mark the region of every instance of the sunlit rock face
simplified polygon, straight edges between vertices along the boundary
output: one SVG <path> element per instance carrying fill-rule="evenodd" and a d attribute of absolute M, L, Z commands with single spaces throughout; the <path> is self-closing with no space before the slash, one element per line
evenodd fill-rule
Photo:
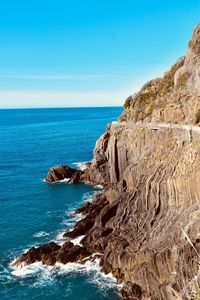
<path fill-rule="evenodd" d="M 104 272 L 111 272 L 117 277 L 119 282 L 125 283 L 122 293 L 124 299 L 173 299 L 175 293 L 179 293 L 183 299 L 198 275 L 199 267 L 200 233 L 200 201 L 200 129 L 181 126 L 183 124 L 190 124 L 198 126 L 200 119 L 199 77 L 200 67 L 200 25 L 196 25 L 186 57 L 181 59 L 160 79 L 153 80 L 145 85 L 140 92 L 133 97 L 129 97 L 119 124 L 110 126 L 107 131 L 98 141 L 94 153 L 94 159 L 89 171 L 93 174 L 93 181 L 100 181 L 106 188 L 104 194 L 108 202 L 96 219 L 93 227 L 84 239 L 84 245 L 89 246 L 92 252 L 99 247 L 103 253 L 101 264 Z M 104 238 L 101 234 L 104 228 L 110 228 L 109 235 Z M 165 128 L 160 125 L 167 123 L 176 124 Z M 150 123 L 156 126 L 146 126 Z"/>
<path fill-rule="evenodd" d="M 198 131 L 189 133 L 187 129 L 177 128 L 166 129 L 162 128 L 156 129 L 141 127 L 135 128 L 130 123 L 110 128 L 109 138 L 105 152 L 106 169 L 109 170 L 111 186 L 104 193 L 107 197 L 108 203 L 97 217 L 93 227 L 84 240 L 84 246 L 89 245 L 91 251 L 95 251 L 98 245 L 103 250 L 102 267 L 105 272 L 113 272 L 120 282 L 124 281 L 123 298 L 128 299 L 141 299 L 143 298 L 132 298 L 130 285 L 139 286 L 142 291 L 142 295 L 151 299 L 172 299 L 173 290 L 181 293 L 187 284 L 189 284 L 198 273 L 198 252 L 200 248 L 200 240 L 199 236 L 200 224 L 199 220 L 200 216 L 199 204 L 200 194 L 199 186 L 200 182 L 200 135 Z M 109 237 L 101 237 L 101 231 L 106 228 L 110 228 Z"/>
<path fill-rule="evenodd" d="M 179 59 L 177 63 L 171 67 L 171 69 L 165 73 L 163 77 L 152 80 L 146 84 L 144 86 L 136 95 L 127 98 L 125 105 L 125 110 L 121 117 L 121 121 L 148 122 L 161 122 L 182 123 L 186 124 L 193 123 L 199 123 L 198 115 L 200 107 L 200 24 L 198 24 L 194 30 L 192 38 L 188 44 L 188 50 L 186 56 Z"/>

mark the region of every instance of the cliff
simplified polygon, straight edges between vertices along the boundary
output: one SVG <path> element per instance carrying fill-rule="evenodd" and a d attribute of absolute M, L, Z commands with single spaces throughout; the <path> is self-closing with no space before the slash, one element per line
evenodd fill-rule
<path fill-rule="evenodd" d="M 18 260 L 16 264 L 23 262 L 29 263 L 40 260 L 47 264 L 53 264 L 57 261 L 65 262 L 84 259 L 90 253 L 101 253 L 101 269 L 106 273 L 112 272 L 124 286 L 121 292 L 123 299 L 139 299 L 166 300 L 177 299 L 178 295 L 183 299 L 195 299 L 190 292 L 198 281 L 199 275 L 200 225 L 200 129 L 198 125 L 200 118 L 200 23 L 194 31 L 186 57 L 178 61 L 162 78 L 150 81 L 134 96 L 129 97 L 125 104 L 125 109 L 118 124 L 110 125 L 104 135 L 97 141 L 94 153 L 94 158 L 91 164 L 84 172 L 76 174 L 70 169 L 77 182 L 87 182 L 104 185 L 104 190 L 101 194 L 97 195 L 92 203 L 88 203 L 76 212 L 83 213 L 84 218 L 77 223 L 73 230 L 65 233 L 66 245 L 60 248 L 53 244 L 53 251 L 49 246 L 47 253 L 39 248 L 31 249 Z M 81 235 L 85 235 L 81 242 L 82 246 L 76 249 L 67 240 Z M 53 168 L 49 174 L 51 179 L 55 178 Z"/>
<path fill-rule="evenodd" d="M 124 282 L 125 286 L 122 292 L 124 299 L 144 299 L 144 295 L 149 299 L 173 299 L 174 291 L 181 293 L 192 284 L 195 277 L 198 273 L 199 261 L 200 240 L 199 236 L 200 224 L 199 220 L 200 216 L 199 204 L 200 194 L 199 186 L 200 180 L 200 173 L 199 169 L 200 161 L 200 132 L 197 128 L 171 127 L 167 128 L 151 126 L 133 126 L 129 124 L 112 126 L 109 130 L 109 138 L 106 142 L 107 134 L 101 139 L 102 145 L 98 145 L 98 154 L 102 150 L 105 154 L 106 167 L 108 172 L 111 185 L 104 193 L 108 202 L 96 219 L 93 227 L 83 242 L 84 246 L 89 247 L 92 252 L 102 250 L 103 256 L 101 263 L 104 272 L 113 272 L 120 282 Z M 105 228 L 110 229 L 109 236 L 101 237 L 100 233 Z M 104 143 L 108 146 L 103 150 Z"/>
<path fill-rule="evenodd" d="M 125 103 L 125 110 L 121 117 L 121 120 L 137 122 L 162 122 L 181 123 L 190 124 L 199 123 L 200 119 L 200 58 L 200 24 L 198 24 L 193 33 L 192 38 L 188 45 L 188 50 L 186 56 L 180 59 L 170 70 L 165 73 L 163 78 L 158 78 L 151 81 L 144 85 L 140 92 L 128 97 Z"/>

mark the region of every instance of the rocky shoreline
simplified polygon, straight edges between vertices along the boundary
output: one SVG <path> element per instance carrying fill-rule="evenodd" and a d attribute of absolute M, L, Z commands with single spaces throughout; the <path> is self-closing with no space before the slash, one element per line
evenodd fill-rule
<path fill-rule="evenodd" d="M 37 248 L 33 247 L 31 248 L 24 254 L 18 259 L 14 262 L 13 267 L 18 267 L 21 263 L 31 264 L 40 261 L 45 265 L 53 266 L 57 263 L 65 264 L 69 262 L 78 262 L 85 261 L 85 258 L 87 258 L 96 252 L 98 253 L 97 257 L 99 257 L 99 253 L 103 251 L 93 251 L 87 244 L 84 237 L 81 241 L 81 245 L 74 245 L 71 241 L 88 233 L 89 230 L 93 227 L 95 219 L 106 204 L 105 198 L 104 200 L 101 194 L 98 194 L 93 202 L 87 202 L 83 207 L 76 210 L 73 214 L 81 214 L 82 218 L 77 222 L 72 230 L 66 231 L 63 235 L 63 240 L 65 240 L 62 246 L 59 245 L 54 242 L 50 242 Z M 103 236 L 109 235 L 109 230 L 104 230 Z"/>
<path fill-rule="evenodd" d="M 124 110 L 119 123 L 108 126 L 106 133 L 98 140 L 95 147 L 93 160 L 84 171 L 74 169 L 67 166 L 59 166 L 50 169 L 46 179 L 47 183 L 53 183 L 63 179 L 73 184 L 86 183 L 104 186 L 104 190 L 93 198 L 93 202 L 89 202 L 75 212 L 83 214 L 83 218 L 77 222 L 72 230 L 64 233 L 65 243 L 61 246 L 52 242 L 37 248 L 32 248 L 15 262 L 15 266 L 24 263 L 28 264 L 39 261 L 47 265 L 54 265 L 58 262 L 65 263 L 78 261 L 83 263 L 93 254 L 99 255 L 101 270 L 107 274 L 111 272 L 116 278 L 118 283 L 123 283 L 121 294 L 124 300 L 144 299 L 159 300 L 168 300 L 177 299 L 177 295 L 182 299 L 194 299 L 191 295 L 191 287 L 199 281 L 200 225 L 200 167 L 200 135 L 198 131 L 187 130 L 177 126 L 172 127 L 146 126 L 150 123 L 155 124 L 167 123 L 178 124 L 194 124 L 199 127 L 200 115 L 200 23 L 194 31 L 186 57 L 181 59 L 163 77 L 147 83 L 138 94 L 127 99 Z M 69 240 L 82 236 L 81 246 L 73 245 Z"/>

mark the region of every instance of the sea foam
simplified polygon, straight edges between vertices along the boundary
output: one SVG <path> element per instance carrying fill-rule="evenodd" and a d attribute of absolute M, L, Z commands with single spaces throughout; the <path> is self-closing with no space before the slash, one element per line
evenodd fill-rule
<path fill-rule="evenodd" d="M 18 266 L 13 266 L 17 259 L 13 260 L 10 264 L 10 268 L 12 269 L 11 274 L 14 276 L 20 277 L 33 276 L 37 274 L 40 278 L 40 280 L 35 282 L 36 285 L 46 283 L 46 281 L 53 281 L 53 274 L 63 275 L 72 274 L 86 274 L 90 277 L 88 280 L 94 283 L 101 289 L 108 289 L 115 286 L 118 290 L 123 286 L 116 283 L 116 278 L 111 274 L 105 274 L 101 272 L 100 263 L 100 258 L 94 258 L 98 255 L 96 253 L 85 259 L 85 264 L 77 262 L 64 264 L 58 263 L 54 266 L 48 266 L 44 265 L 40 262 L 36 262 L 32 264 L 28 265 L 23 263 Z M 67 230 L 73 230 L 73 226 L 76 222 L 84 217 L 82 214 L 74 214 L 75 210 L 65 212 L 66 216 L 71 219 L 66 219 L 61 223 L 64 225 L 71 225 L 71 228 Z M 95 194 L 99 193 L 99 191 L 91 192 L 83 194 L 83 202 L 92 201 Z M 62 235 L 66 232 L 64 231 L 57 233 L 55 240 L 59 245 L 63 245 L 66 240 Z M 71 240 L 71 242 L 75 245 L 81 246 L 81 240 L 85 237 L 83 235 Z M 43 231 L 41 231 L 33 235 L 36 237 L 43 237 L 49 235 L 49 234 Z M 99 256 L 103 254 L 98 254 Z M 100 186 L 97 187 L 100 188 Z"/>
<path fill-rule="evenodd" d="M 70 240 L 74 245 L 78 245 L 81 246 L 81 241 L 85 236 L 86 235 L 82 235 L 78 237 Z"/>
<path fill-rule="evenodd" d="M 82 171 L 86 169 L 87 167 L 87 162 L 74 162 L 73 165 L 75 165 L 77 169 L 82 170 Z"/>
<path fill-rule="evenodd" d="M 37 238 L 48 236 L 49 236 L 49 233 L 42 231 L 35 233 L 33 236 Z"/>
<path fill-rule="evenodd" d="M 102 271 L 101 273 L 100 263 L 100 259 L 95 257 L 97 254 L 94 254 L 87 258 L 88 259 L 84 264 L 77 262 L 64 264 L 56 263 L 55 266 L 48 266 L 44 265 L 40 262 L 36 262 L 32 264 L 28 265 L 22 263 L 20 266 L 13 267 L 14 260 L 10 265 L 12 269 L 11 275 L 18 277 L 26 277 L 35 276 L 35 275 L 39 276 L 39 282 L 36 282 L 36 285 L 46 284 L 46 281 L 54 281 L 54 274 L 61 275 L 68 275 L 75 274 L 73 275 L 83 274 L 87 275 L 89 279 L 88 280 L 94 283 L 101 289 L 105 290 L 114 287 L 118 289 L 121 289 L 123 285 L 121 284 L 117 284 L 116 278 L 110 273 L 105 275 Z"/>

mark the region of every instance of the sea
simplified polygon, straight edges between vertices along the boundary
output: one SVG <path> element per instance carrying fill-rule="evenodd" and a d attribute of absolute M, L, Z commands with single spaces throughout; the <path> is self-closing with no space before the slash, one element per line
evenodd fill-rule
<path fill-rule="evenodd" d="M 64 182 L 50 185 L 43 181 L 50 167 L 62 164 L 67 164 L 73 167 L 84 168 L 84 162 L 92 160 L 94 147 L 97 140 L 105 131 L 108 124 L 117 120 L 122 111 L 122 107 L 104 107 L 102 108 L 67 108 L 21 109 L 0 109 L 0 116 L 0 300 L 13 300 L 18 299 L 27 300 L 31 299 L 38 300 L 60 300 L 64 299 L 73 300 L 112 300 L 117 299 L 117 293 L 119 288 L 111 274 L 105 275 L 101 271 L 97 260 L 84 266 L 74 263 L 67 264 L 57 268 L 42 266 L 39 262 L 27 267 L 12 268 L 12 263 L 17 257 L 31 247 L 36 246 L 52 241 L 62 244 L 62 233 L 66 230 L 72 228 L 77 219 L 73 214 L 74 210 L 83 205 L 85 201 L 91 201 L 94 194 L 100 192 L 100 187 L 83 184 L 68 184 Z M 73 242 L 78 244 L 78 240 Z"/>

